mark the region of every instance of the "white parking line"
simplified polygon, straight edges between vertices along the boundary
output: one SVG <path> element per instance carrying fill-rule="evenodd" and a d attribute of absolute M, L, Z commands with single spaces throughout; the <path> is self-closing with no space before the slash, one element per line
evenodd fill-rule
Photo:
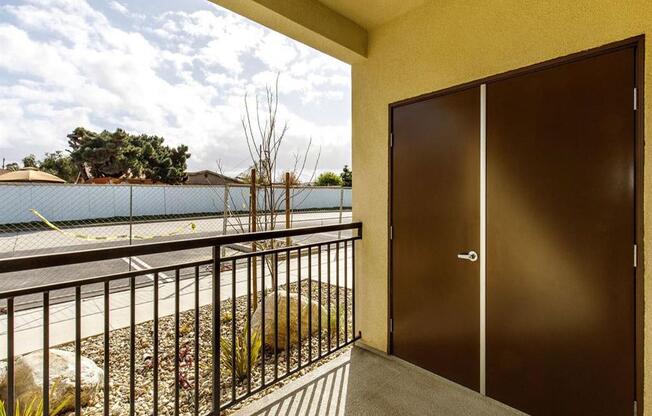
<path fill-rule="evenodd" d="M 130 262 L 130 257 L 124 257 L 122 258 L 126 263 L 131 265 L 135 269 L 139 271 L 149 269 L 152 267 L 141 259 L 133 255 Z M 162 272 L 158 276 L 165 282 L 170 281 L 168 276 Z M 152 281 L 154 280 L 153 274 L 144 275 Z"/>

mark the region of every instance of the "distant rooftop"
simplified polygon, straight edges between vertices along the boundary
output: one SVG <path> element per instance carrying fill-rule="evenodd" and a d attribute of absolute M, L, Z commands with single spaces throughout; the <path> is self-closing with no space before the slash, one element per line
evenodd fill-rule
<path fill-rule="evenodd" d="M 0 175 L 0 182 L 29 182 L 52 183 L 64 183 L 66 181 L 54 175 L 40 171 L 36 168 L 32 167 L 28 167 L 15 171 L 9 171 Z"/>

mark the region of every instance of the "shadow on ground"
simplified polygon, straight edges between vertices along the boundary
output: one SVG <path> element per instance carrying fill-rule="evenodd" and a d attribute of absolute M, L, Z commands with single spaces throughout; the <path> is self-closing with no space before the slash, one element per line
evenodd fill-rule
<path fill-rule="evenodd" d="M 237 416 L 249 415 L 262 416 L 333 415 L 360 415 L 379 416 L 383 415 L 510 416 L 522 414 L 474 392 L 393 357 L 384 356 L 354 347 L 351 351 L 296 380 L 236 413 Z"/>

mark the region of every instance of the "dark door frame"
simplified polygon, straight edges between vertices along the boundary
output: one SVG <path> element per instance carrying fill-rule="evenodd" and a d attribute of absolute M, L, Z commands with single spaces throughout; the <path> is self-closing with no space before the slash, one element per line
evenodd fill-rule
<path fill-rule="evenodd" d="M 415 97 L 388 104 L 388 205 L 387 230 L 392 226 L 393 208 L 392 200 L 393 192 L 392 185 L 393 181 L 392 112 L 394 108 L 469 88 L 475 88 L 483 84 L 541 70 L 625 48 L 634 48 L 636 56 L 635 73 L 637 94 L 636 98 L 635 127 L 635 211 L 636 227 L 635 232 L 637 248 L 635 279 L 635 331 L 636 335 L 633 341 L 635 350 L 635 398 L 637 405 L 637 415 L 642 416 L 644 407 L 643 383 L 644 369 L 643 343 L 644 339 L 644 244 L 643 236 L 644 216 L 643 208 L 644 180 L 644 114 L 645 34 L 630 38 L 543 62 L 465 83 Z M 388 293 L 387 346 L 388 353 L 393 355 L 393 335 L 391 325 L 393 316 L 392 241 L 388 232 L 387 248 L 388 252 Z"/>

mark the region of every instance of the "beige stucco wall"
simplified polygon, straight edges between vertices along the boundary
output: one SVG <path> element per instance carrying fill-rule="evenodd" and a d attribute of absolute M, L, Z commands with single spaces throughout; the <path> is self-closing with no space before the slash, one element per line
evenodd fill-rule
<path fill-rule="evenodd" d="M 652 39 L 652 1 L 562 0 L 446 0 L 431 2 L 391 22 L 369 32 L 368 59 L 354 64 L 352 70 L 353 100 L 353 165 L 355 173 L 355 185 L 353 194 L 354 218 L 364 222 L 364 239 L 360 242 L 356 260 L 358 287 L 357 322 L 365 343 L 383 351 L 387 345 L 387 295 L 388 139 L 388 103 L 514 69 L 645 33 Z M 652 125 L 652 48 L 648 39 L 646 44 L 645 95 L 646 137 L 650 137 Z M 645 351 L 646 413 L 652 414 L 652 348 Z M 645 207 L 652 202 L 652 169 L 645 172 Z M 652 342 L 652 307 L 647 301 L 645 344 Z M 645 298 L 652 296 L 652 268 L 648 268 L 645 278 Z M 645 235 L 652 236 L 652 212 L 648 209 L 645 216 Z M 652 255 L 652 242 L 647 236 L 645 254 L 646 264 Z M 645 148 L 646 166 L 652 166 L 652 150 Z"/>

